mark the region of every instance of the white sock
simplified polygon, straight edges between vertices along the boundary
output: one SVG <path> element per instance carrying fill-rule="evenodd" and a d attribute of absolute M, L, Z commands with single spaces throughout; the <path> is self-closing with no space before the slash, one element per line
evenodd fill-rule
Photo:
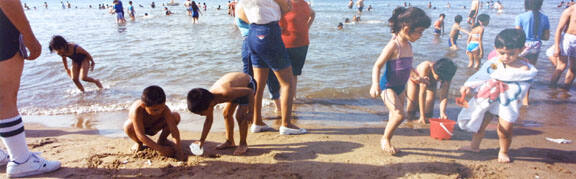
<path fill-rule="evenodd" d="M 21 116 L 19 115 L 14 117 L 0 120 L 0 136 L 7 148 L 10 156 L 11 161 L 15 161 L 17 163 L 25 162 L 28 158 L 30 154 L 26 141 L 23 122 Z"/>

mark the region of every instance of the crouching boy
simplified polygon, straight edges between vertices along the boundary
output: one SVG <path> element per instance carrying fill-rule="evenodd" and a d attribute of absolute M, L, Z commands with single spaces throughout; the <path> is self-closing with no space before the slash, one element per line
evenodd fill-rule
<path fill-rule="evenodd" d="M 195 88 L 189 91 L 187 96 L 188 108 L 191 112 L 199 115 L 206 116 L 200 140 L 193 143 L 202 149 L 213 122 L 213 114 L 214 106 L 221 103 L 226 103 L 223 113 L 226 127 L 226 141 L 215 148 L 219 150 L 235 147 L 234 155 L 240 155 L 245 153 L 248 149 L 246 140 L 249 122 L 251 119 L 253 112 L 254 91 L 257 85 L 252 77 L 244 73 L 236 72 L 226 74 L 214 83 L 212 87 L 208 90 L 201 88 Z M 240 142 L 238 147 L 235 146 L 234 138 L 234 112 L 237 111 L 235 116 L 239 126 L 240 138 Z"/>
<path fill-rule="evenodd" d="M 180 145 L 180 136 L 177 126 L 180 121 L 180 116 L 177 112 L 173 112 L 165 105 L 166 97 L 162 88 L 158 86 L 150 86 L 143 90 L 141 99 L 133 103 L 129 112 L 129 118 L 124 125 L 124 131 L 136 144 L 130 149 L 134 152 L 143 150 L 145 146 L 160 153 L 165 156 L 176 156 L 177 159 L 182 160 L 184 156 L 184 154 Z M 153 136 L 161 131 L 161 133 L 156 143 L 148 136 Z M 175 143 L 171 143 L 167 138 L 171 133 Z"/>

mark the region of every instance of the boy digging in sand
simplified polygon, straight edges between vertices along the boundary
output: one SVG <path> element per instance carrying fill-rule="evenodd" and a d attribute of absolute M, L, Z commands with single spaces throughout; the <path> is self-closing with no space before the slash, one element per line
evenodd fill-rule
<path fill-rule="evenodd" d="M 192 113 L 198 114 L 206 117 L 200 140 L 193 143 L 202 149 L 213 122 L 213 114 L 214 106 L 221 103 L 226 103 L 223 113 L 226 127 L 226 141 L 215 148 L 219 150 L 235 147 L 234 136 L 234 118 L 233 116 L 236 109 L 236 119 L 239 125 L 240 139 L 239 146 L 234 150 L 234 155 L 240 155 L 245 153 L 248 149 L 246 140 L 249 122 L 253 114 L 254 92 L 257 86 L 253 78 L 248 74 L 237 72 L 226 74 L 214 83 L 212 87 L 208 90 L 201 88 L 195 88 L 189 91 L 187 98 L 188 108 Z"/>
<path fill-rule="evenodd" d="M 129 112 L 129 118 L 124 125 L 124 130 L 129 137 L 137 143 L 130 150 L 135 152 L 143 150 L 145 145 L 146 146 L 158 152 L 165 156 L 172 156 L 176 155 L 176 159 L 183 160 L 184 154 L 180 145 L 180 136 L 177 126 L 180 121 L 180 116 L 178 112 L 173 112 L 165 105 L 166 97 L 162 88 L 158 86 L 148 86 L 143 92 L 141 99 L 133 103 Z M 156 143 L 148 137 L 148 135 L 152 136 L 158 133 L 160 131 L 162 131 Z M 166 138 L 171 134 L 176 144 L 173 144 Z"/>

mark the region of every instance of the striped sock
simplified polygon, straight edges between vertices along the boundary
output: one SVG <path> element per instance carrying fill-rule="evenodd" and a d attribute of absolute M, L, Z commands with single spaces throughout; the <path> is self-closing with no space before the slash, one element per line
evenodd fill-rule
<path fill-rule="evenodd" d="M 26 161 L 30 155 L 26 141 L 23 122 L 21 116 L 19 115 L 14 117 L 0 120 L 0 136 L 2 139 L 8 150 L 8 152 L 11 158 L 11 161 L 15 161 L 17 163 Z"/>

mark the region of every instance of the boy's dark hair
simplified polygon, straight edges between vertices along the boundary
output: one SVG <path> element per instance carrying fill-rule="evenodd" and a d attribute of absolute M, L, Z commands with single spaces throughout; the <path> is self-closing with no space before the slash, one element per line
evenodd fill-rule
<path fill-rule="evenodd" d="M 413 32 L 415 29 L 420 27 L 427 28 L 431 25 L 431 20 L 422 9 L 415 7 L 406 8 L 402 7 L 397 7 L 393 12 L 393 16 L 388 19 L 389 25 L 391 29 L 391 32 L 395 34 L 399 33 L 403 26 L 409 26 L 409 32 Z"/>
<path fill-rule="evenodd" d="M 149 107 L 152 106 L 156 105 L 163 104 L 166 102 L 166 96 L 162 88 L 158 86 L 154 85 L 152 86 L 150 86 L 144 89 L 141 97 L 141 101 L 145 104 L 144 105 Z"/>
<path fill-rule="evenodd" d="M 479 16 L 478 14 L 476 25 L 475 23 L 474 27 L 480 26 L 480 22 L 482 22 L 483 25 L 486 26 L 488 25 L 490 20 L 490 16 L 486 14 L 480 14 Z"/>
<path fill-rule="evenodd" d="M 433 64 L 433 68 L 434 72 L 438 75 L 440 80 L 445 81 L 450 81 L 453 77 L 454 76 L 456 71 L 457 71 L 457 67 L 453 61 L 447 58 L 443 58 L 437 61 Z"/>
<path fill-rule="evenodd" d="M 63 49 L 67 47 L 68 42 L 61 36 L 60 35 L 56 35 L 52 37 L 52 39 L 49 44 L 49 49 L 51 53 L 55 50 Z"/>
<path fill-rule="evenodd" d="M 443 13 L 442 13 L 438 16 L 440 17 L 444 17 L 447 16 Z"/>
<path fill-rule="evenodd" d="M 510 28 L 502 31 L 496 36 L 495 41 L 495 48 L 499 49 L 503 48 L 510 49 L 516 49 L 523 48 L 526 40 L 525 34 L 524 34 L 523 30 Z"/>
<path fill-rule="evenodd" d="M 187 105 L 188 109 L 190 112 L 198 114 L 203 111 L 209 108 L 210 103 L 211 103 L 214 98 L 214 95 L 209 91 L 205 89 L 201 88 L 195 88 L 191 90 L 190 90 L 187 95 Z"/>
<path fill-rule="evenodd" d="M 462 16 L 460 15 L 456 15 L 454 19 L 454 20 L 456 23 L 460 23 L 462 20 Z"/>

